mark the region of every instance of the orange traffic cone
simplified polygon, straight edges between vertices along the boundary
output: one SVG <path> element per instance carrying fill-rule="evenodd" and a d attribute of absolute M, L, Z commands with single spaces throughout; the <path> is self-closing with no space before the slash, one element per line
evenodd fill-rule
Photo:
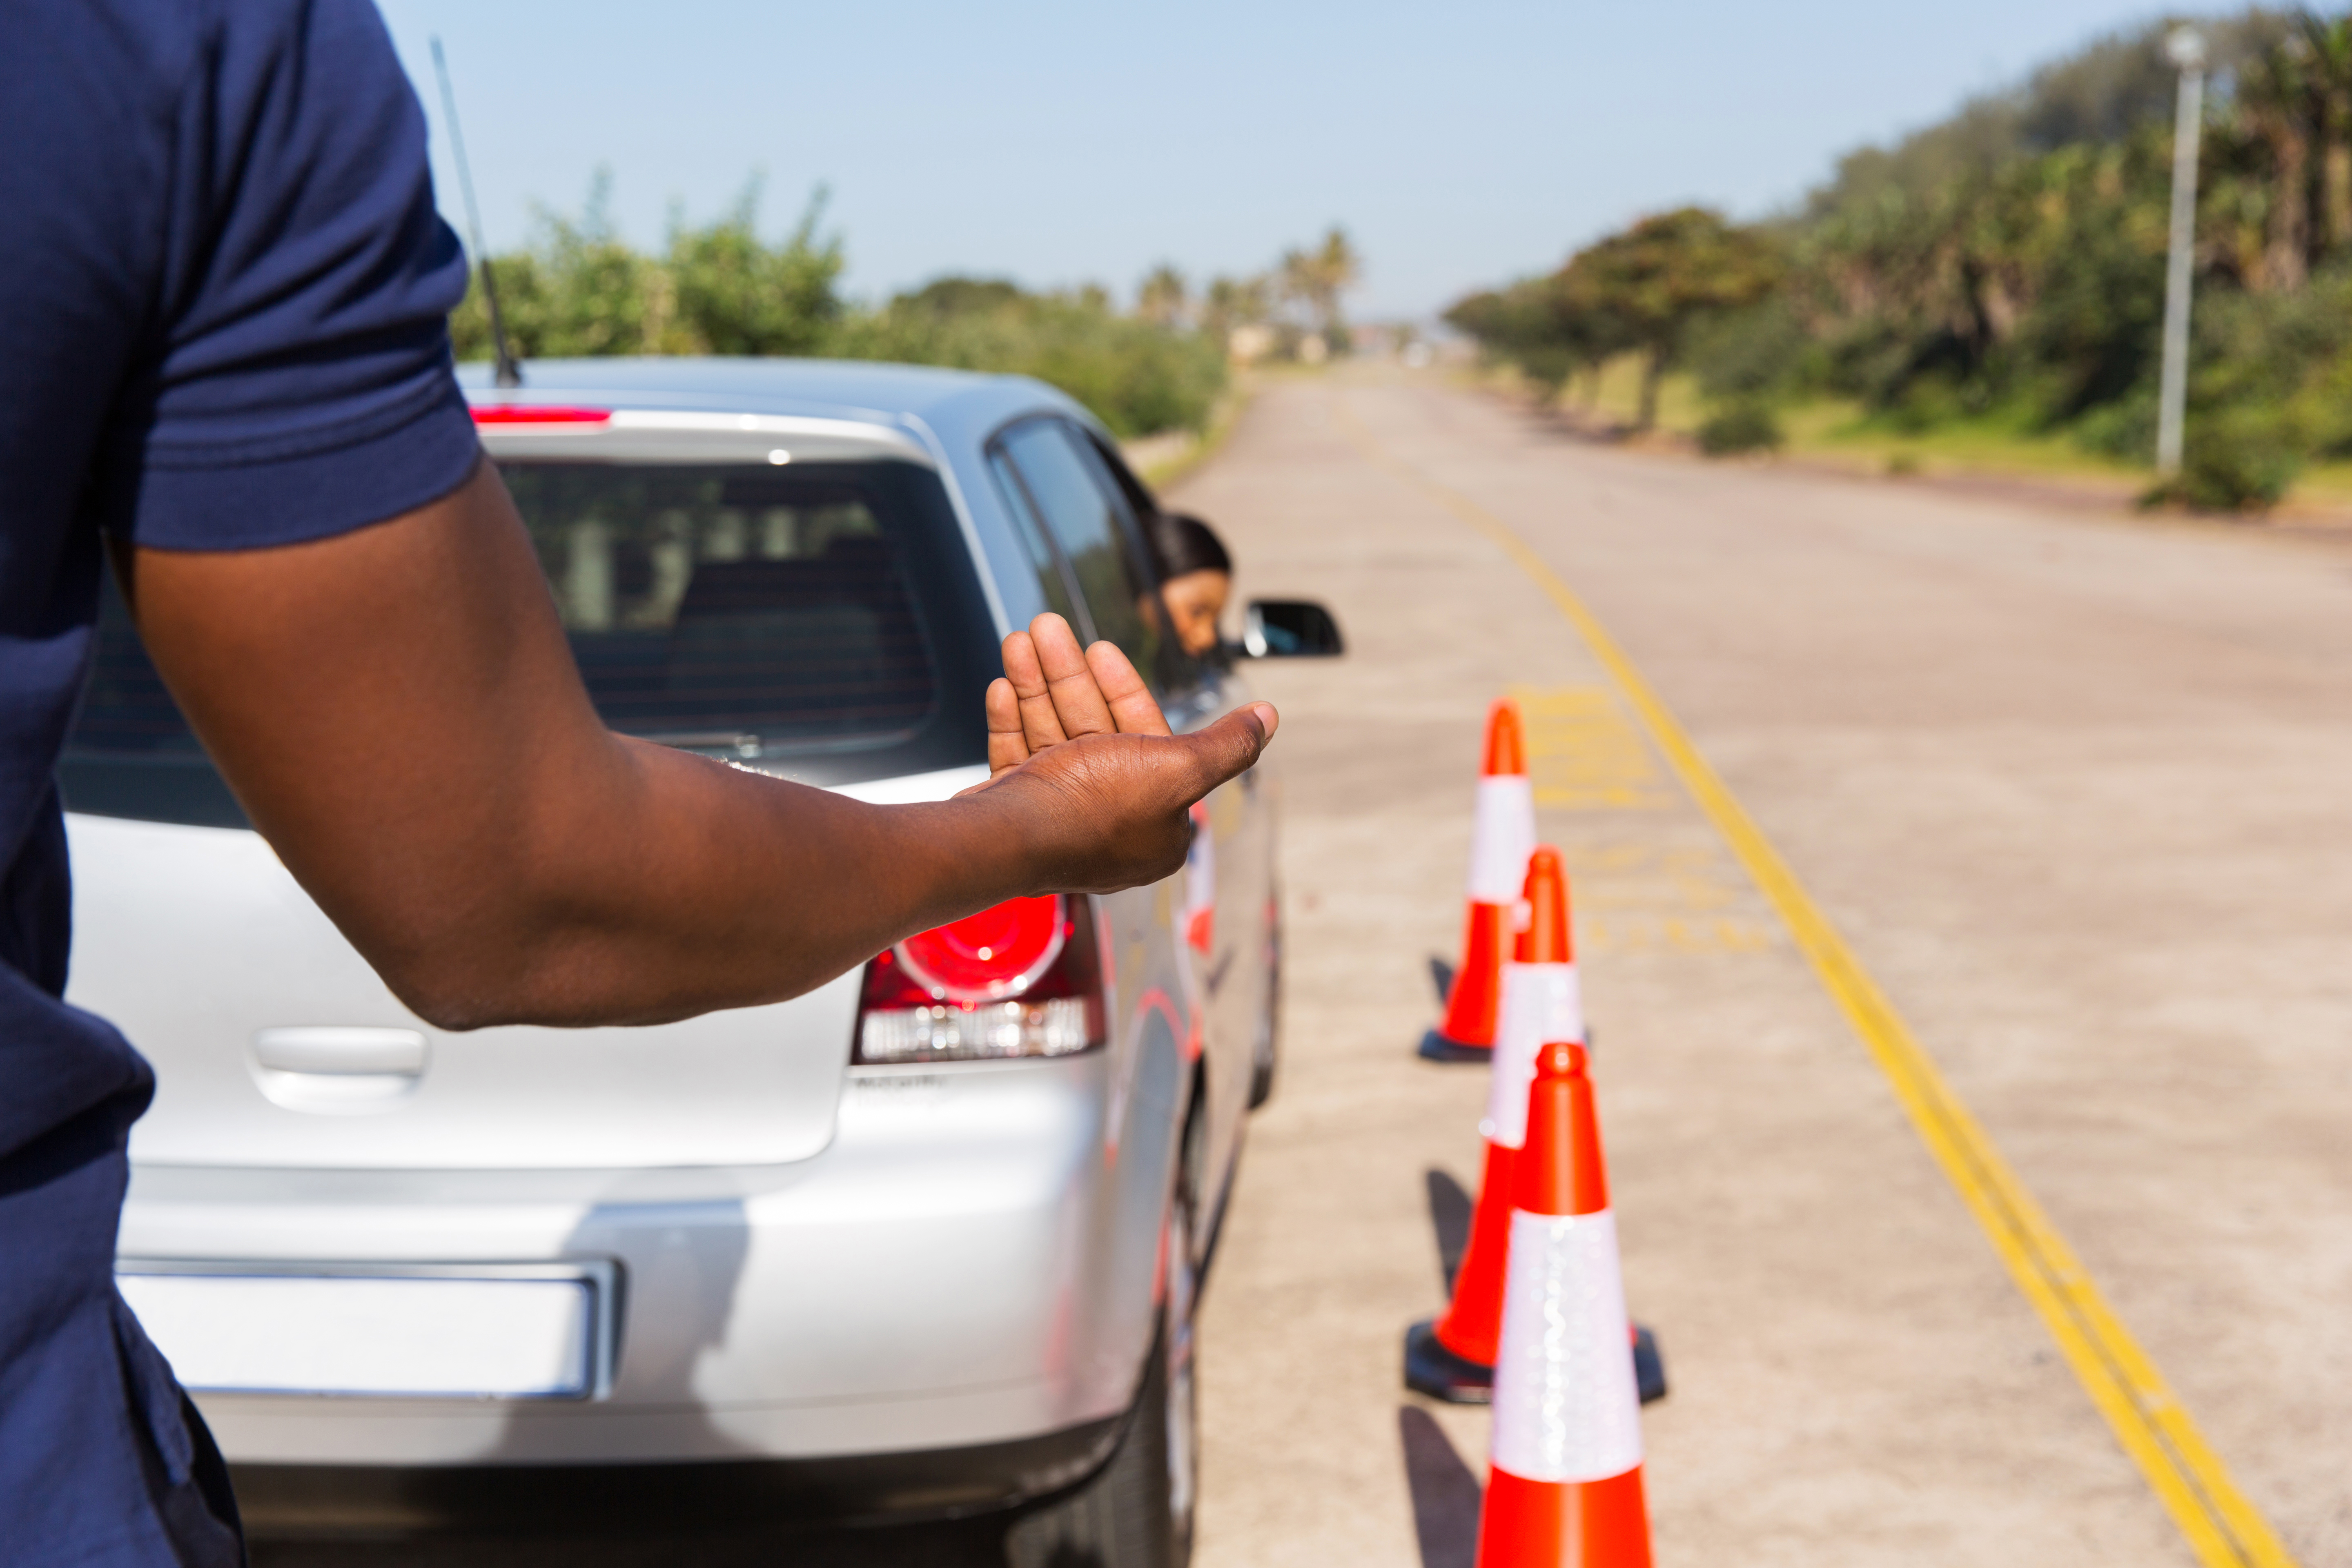
<path fill-rule="evenodd" d="M 1513 961 L 1503 967 L 1500 1019 L 1491 1059 L 1488 1111 L 1481 1123 L 1487 1156 L 1466 1247 L 1457 1269 L 1450 1308 L 1441 1319 L 1414 1324 L 1407 1333 L 1405 1373 L 1408 1387 L 1456 1404 L 1486 1402 L 1500 1331 L 1515 1161 L 1525 1140 L 1527 1098 L 1540 1045 L 1551 1040 L 1584 1040 L 1584 1027 L 1573 957 L 1565 876 L 1558 850 L 1546 845 L 1530 855 L 1522 891 L 1529 923 L 1517 937 Z"/>
<path fill-rule="evenodd" d="M 1442 1026 L 1424 1034 L 1418 1053 L 1433 1061 L 1485 1061 L 1489 1058 L 1498 1021 L 1501 966 L 1514 911 L 1535 839 L 1532 788 L 1527 771 L 1523 721 L 1516 701 L 1505 697 L 1490 705 L 1474 826 L 1462 961 L 1454 973 Z"/>
<path fill-rule="evenodd" d="M 1641 1468 L 1642 1436 L 1615 1227 L 1609 1202 L 1587 1053 L 1581 1045 L 1548 1042 L 1539 1054 L 1527 1115 L 1528 1138 L 1516 1163 L 1506 1303 L 1496 1373 L 1491 1470 L 1481 1518 L 1477 1568 L 1649 1568 L 1651 1553 Z"/>

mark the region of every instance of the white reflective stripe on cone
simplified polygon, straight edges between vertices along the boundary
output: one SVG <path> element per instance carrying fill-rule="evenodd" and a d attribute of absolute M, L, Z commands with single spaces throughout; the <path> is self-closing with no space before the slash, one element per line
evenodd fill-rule
<path fill-rule="evenodd" d="M 1518 1478 L 1543 1482 L 1591 1482 L 1622 1474 L 1640 1464 L 1643 1456 L 1638 1402 L 1613 1217 L 1609 1211 L 1570 1217 L 1513 1212 L 1500 1344 L 1494 1374 L 1493 1462 Z"/>
<path fill-rule="evenodd" d="M 1508 906 L 1516 903 L 1521 897 L 1535 841 L 1531 780 L 1523 774 L 1485 776 L 1479 779 L 1467 896 L 1473 901 Z"/>
<path fill-rule="evenodd" d="M 1578 978 L 1573 963 L 1508 963 L 1504 965 L 1496 1030 L 1490 1067 L 1490 1096 L 1479 1130 L 1488 1142 L 1516 1150 L 1525 1143 L 1528 1092 L 1533 1080 L 1536 1059 L 1543 1044 L 1563 1041 L 1583 1043 L 1584 1032 Z"/>

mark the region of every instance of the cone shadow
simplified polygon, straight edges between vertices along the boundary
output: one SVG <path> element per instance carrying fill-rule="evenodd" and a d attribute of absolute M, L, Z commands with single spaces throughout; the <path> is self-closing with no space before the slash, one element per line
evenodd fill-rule
<path fill-rule="evenodd" d="M 1436 994 L 1437 1005 L 1443 1010 L 1450 999 L 1455 973 L 1454 965 L 1442 956 L 1432 955 L 1429 960 L 1430 972 Z"/>
<path fill-rule="evenodd" d="M 1425 1173 L 1428 1205 L 1446 1295 L 1450 1298 L 1470 1233 L 1475 1205 L 1473 1197 L 1448 1173 L 1432 1168 Z"/>
<path fill-rule="evenodd" d="M 1482 1494 L 1480 1484 L 1433 1416 L 1419 1407 L 1404 1406 L 1398 1411 L 1399 1434 L 1413 1510 L 1422 1568 L 1475 1568 Z"/>

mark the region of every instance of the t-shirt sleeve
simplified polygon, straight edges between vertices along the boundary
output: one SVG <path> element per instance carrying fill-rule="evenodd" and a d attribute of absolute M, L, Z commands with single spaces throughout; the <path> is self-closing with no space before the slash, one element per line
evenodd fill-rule
<path fill-rule="evenodd" d="M 120 405 L 102 522 L 144 547 L 235 551 L 322 538 L 396 516 L 446 494 L 469 477 L 479 446 L 453 375 L 446 318 L 467 287 L 464 254 L 435 208 L 422 112 L 370 0 L 231 0 L 215 7 L 177 100 L 161 271 L 149 350 Z"/>

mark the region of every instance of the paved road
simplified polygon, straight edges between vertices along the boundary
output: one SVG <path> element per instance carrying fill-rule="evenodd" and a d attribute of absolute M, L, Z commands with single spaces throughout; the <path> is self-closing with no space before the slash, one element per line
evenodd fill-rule
<path fill-rule="evenodd" d="M 1365 372 L 1275 384 L 1180 500 L 1227 530 L 1252 592 L 1327 598 L 1353 640 L 1345 661 L 1262 668 L 1262 688 L 1283 705 L 1290 995 L 1283 1080 L 1256 1123 L 1206 1307 L 1202 1568 L 1468 1566 L 1484 1459 L 1485 1420 L 1400 1392 L 1399 1334 L 1442 1302 L 1436 1213 L 1475 1177 L 1482 1076 L 1408 1055 L 1434 1008 L 1424 961 L 1455 940 L 1479 719 L 1491 694 L 1518 688 L 1533 719 L 1542 831 L 1567 853 L 1633 1306 L 1664 1342 L 1675 1393 L 1647 1417 L 1648 1476 L 1663 1564 L 2185 1565 L 2194 1562 L 1772 913 L 1663 765 L 1555 607 L 1500 551 L 1391 467 L 1457 490 L 1517 531 L 1605 621 L 1844 931 L 2306 1568 L 2352 1559 L 2352 548 L 1960 499 L 1918 489 L 1644 458 L 1583 446 L 1433 379 Z M 271 1552 L 260 1568 L 806 1563 L 985 1564 L 1001 1559 L 982 1524 L 776 1542 L 523 1542 Z"/>
<path fill-rule="evenodd" d="M 1480 1074 L 1420 1064 L 1406 1049 L 1433 1011 L 1424 960 L 1454 941 L 1479 720 L 1490 694 L 1519 688 L 1535 719 L 1541 832 L 1567 853 L 1633 1310 L 1663 1338 L 1675 1391 L 1648 1415 L 1648 1478 L 1664 1563 L 2152 1564 L 2194 1561 L 1767 905 L 1672 778 L 1557 610 L 1500 550 L 1386 464 L 1456 490 L 1517 531 L 1604 621 L 1790 862 L 2069 1239 L 2237 1479 L 2305 1565 L 2352 1562 L 2352 548 L 2227 529 L 2052 511 L 1901 486 L 1641 458 L 1571 442 L 1498 404 L 1397 373 L 1276 384 L 1181 500 L 1227 530 L 1250 592 L 1327 598 L 1353 639 L 1346 661 L 1262 668 L 1261 688 L 1284 706 L 1290 985 L 1285 1079 L 1257 1123 L 1206 1309 L 1202 1565 L 1467 1563 L 1484 1458 L 1482 1415 L 1424 1405 L 1398 1387 L 1399 1331 L 1442 1303 L 1432 1193 L 1475 1181 Z"/>

